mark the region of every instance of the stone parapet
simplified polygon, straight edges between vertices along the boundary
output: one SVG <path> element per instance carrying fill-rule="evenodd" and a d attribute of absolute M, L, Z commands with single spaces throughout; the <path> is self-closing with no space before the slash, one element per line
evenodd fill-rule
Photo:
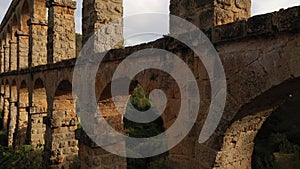
<path fill-rule="evenodd" d="M 276 34 L 280 32 L 289 32 L 294 33 L 300 31 L 300 6 L 284 10 L 280 10 L 280 11 L 262 15 L 252 17 L 247 20 L 231 23 L 225 25 L 217 26 L 212 29 L 212 42 L 215 43 L 228 41 L 242 39 L 249 37 L 264 35 L 272 35 Z"/>
<path fill-rule="evenodd" d="M 170 13 L 177 16 L 187 20 L 197 26 L 201 29 L 206 31 L 217 25 L 220 25 L 237 21 L 249 18 L 250 16 L 251 0 L 204 0 L 198 1 L 192 0 L 172 0 L 170 6 Z M 172 27 L 170 31 L 172 32 L 176 32 L 176 28 Z M 171 18 L 170 22 L 173 24 L 174 22 Z"/>

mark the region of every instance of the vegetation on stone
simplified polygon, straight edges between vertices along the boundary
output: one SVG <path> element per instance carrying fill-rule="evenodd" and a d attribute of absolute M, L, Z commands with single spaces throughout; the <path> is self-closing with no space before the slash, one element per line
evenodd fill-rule
<path fill-rule="evenodd" d="M 34 169 L 41 168 L 42 156 L 42 150 L 35 150 L 32 146 L 28 145 L 24 145 L 21 150 L 16 150 L 12 148 L 8 147 L 0 146 L 0 169 Z"/>

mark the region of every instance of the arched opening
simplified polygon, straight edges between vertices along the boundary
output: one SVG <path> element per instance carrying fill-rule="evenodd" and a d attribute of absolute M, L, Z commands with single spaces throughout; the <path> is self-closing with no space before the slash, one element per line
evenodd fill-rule
<path fill-rule="evenodd" d="M 180 104 L 174 95 L 177 91 L 179 87 L 174 84 L 176 81 L 165 73 L 158 70 L 153 70 L 151 69 L 140 73 L 133 79 L 128 87 L 129 91 L 129 95 L 125 95 L 120 93 L 116 93 L 116 96 L 112 96 L 111 87 L 112 83 L 122 84 L 124 79 L 120 79 L 110 82 L 110 71 L 106 72 L 108 69 L 100 69 L 96 77 L 95 88 L 95 92 L 98 102 L 98 107 L 101 112 L 100 120 L 104 120 L 119 133 L 127 134 L 131 137 L 136 137 L 145 138 L 158 135 L 164 132 L 166 128 L 170 127 L 176 119 L 177 111 Z M 109 152 L 100 147 L 91 147 L 84 141 L 80 140 L 80 151 L 81 167 L 85 168 L 92 164 L 88 163 L 95 160 L 109 157 L 115 161 L 117 161 L 112 164 L 107 163 L 103 164 L 95 164 L 95 166 L 100 167 L 100 165 L 104 165 L 108 167 L 113 167 L 126 168 L 125 166 L 130 169 L 137 168 L 168 168 L 169 152 L 149 158 L 137 159 L 120 157 Z M 145 124 L 136 123 L 133 121 L 127 119 L 126 113 L 128 113 L 133 109 L 132 105 L 128 107 L 130 99 L 131 100 L 134 106 L 146 105 L 146 107 L 140 106 L 141 110 L 147 109 L 150 102 L 148 98 L 148 93 L 155 89 L 161 89 L 166 94 L 168 101 L 166 108 L 162 115 L 158 115 L 157 119 Z M 190 157 L 194 148 L 193 146 L 187 146 L 190 142 L 185 140 L 184 142 L 180 147 L 176 147 L 172 152 L 175 157 L 183 156 Z M 108 147 L 118 147 L 118 150 L 124 149 L 127 153 L 131 153 L 131 150 L 144 146 L 142 145 L 134 145 L 126 141 L 123 143 L 114 143 L 108 144 Z M 87 151 L 102 152 L 90 154 L 86 153 Z M 185 150 L 177 151 L 177 150 L 182 148 L 181 146 L 185 146 Z M 160 83 L 163 79 L 167 79 L 165 84 Z M 166 141 L 164 146 L 168 146 L 167 139 L 162 139 Z M 161 146 L 159 140 L 155 145 Z M 134 100 L 129 98 L 134 95 Z M 155 151 L 154 148 L 148 151 Z M 85 119 L 81 119 L 82 123 Z M 151 113 L 158 113 L 156 112 L 148 112 Z M 179 94 L 176 95 L 180 97 Z"/>
<path fill-rule="evenodd" d="M 22 81 L 19 90 L 19 100 L 18 109 L 18 113 L 16 133 L 16 142 L 15 147 L 18 149 L 22 147 L 22 145 L 28 144 L 27 143 L 28 122 L 28 118 L 29 98 L 28 87 L 25 81 Z"/>
<path fill-rule="evenodd" d="M 48 117 L 49 119 L 46 125 L 45 146 L 44 162 L 43 163 L 47 169 L 49 167 L 69 168 L 73 160 L 78 153 L 77 141 L 75 138 L 75 131 L 77 128 L 78 120 L 75 111 L 75 102 L 72 95 L 72 84 L 66 80 L 62 80 L 59 84 L 55 92 L 53 100 L 53 104 L 48 106 Z"/>
<path fill-rule="evenodd" d="M 160 134 L 165 132 L 164 124 L 162 117 L 158 117 L 158 118 L 151 122 L 147 123 L 139 123 L 126 119 L 128 118 L 123 118 L 124 128 L 127 132 L 130 137 L 141 138 L 152 137 Z M 162 154 L 151 157 L 138 159 L 132 158 L 127 158 L 127 168 L 132 169 L 136 169 L 143 168 L 147 169 L 158 168 L 168 168 L 168 152 Z M 132 104 L 127 104 L 126 109 L 125 115 L 131 116 L 130 114 L 133 110 L 144 111 L 149 110 L 150 107 L 153 106 L 149 98 L 149 93 L 146 92 L 140 84 L 132 91 L 129 101 Z M 132 151 L 136 151 L 136 149 L 141 149 L 146 145 L 141 144 L 135 145 L 129 142 L 126 142 L 126 150 L 129 154 L 131 150 Z M 161 144 L 159 139 L 157 142 L 153 141 L 153 144 L 158 144 L 150 151 L 158 151 L 154 149 L 159 149 L 163 146 L 164 147 L 168 147 L 167 138 L 165 137 L 166 141 Z M 156 115 L 160 113 L 156 108 L 146 113 L 151 113 L 152 115 Z"/>
<path fill-rule="evenodd" d="M 9 119 L 8 137 L 8 146 L 13 146 L 14 140 L 14 134 L 16 126 L 17 120 L 17 87 L 16 82 L 14 79 L 10 87 L 10 97 L 9 114 Z"/>
<path fill-rule="evenodd" d="M 286 116 L 282 113 L 276 113 L 289 105 L 292 110 L 294 107 L 289 104 L 299 100 L 298 96 L 300 91 L 300 80 L 299 79 L 288 80 L 266 91 L 249 103 L 241 107 L 224 134 L 221 151 L 218 152 L 214 166 L 216 168 L 229 168 L 227 169 L 235 168 L 244 169 L 253 168 L 255 169 L 260 168 L 265 165 L 266 169 L 271 166 L 267 163 L 273 160 L 275 160 L 277 156 L 280 164 L 281 157 L 276 154 L 277 149 L 271 143 L 265 141 L 271 141 L 270 139 L 275 142 L 279 138 L 283 141 L 287 141 L 280 135 L 273 134 L 269 124 L 275 121 L 280 122 L 292 117 L 296 121 L 300 119 L 296 111 L 290 112 L 290 115 L 280 119 L 280 117 Z M 289 130 L 288 125 L 276 123 L 277 127 L 283 130 Z M 269 146 L 273 147 L 274 152 L 269 151 Z M 290 99 L 291 96 L 295 96 L 295 98 Z M 300 144 L 295 142 L 293 145 Z M 275 127 L 273 131 L 277 131 Z M 293 121 L 292 118 L 288 121 Z M 297 133 L 290 132 L 292 133 L 292 135 Z M 296 139 L 297 136 L 293 135 Z M 297 106 L 298 103 L 293 106 Z M 257 167 L 258 164 L 261 167 Z M 275 168 L 273 165 L 271 168 Z M 290 168 L 286 166 L 285 168 Z"/>
<path fill-rule="evenodd" d="M 39 148 L 43 148 L 43 146 L 45 143 L 44 139 L 44 135 L 46 130 L 46 124 L 43 123 L 43 119 L 47 116 L 47 111 L 48 107 L 47 102 L 47 96 L 45 87 L 43 82 L 41 79 L 37 79 L 34 84 L 34 86 L 32 96 L 32 105 L 30 109 L 29 120 L 30 118 L 29 127 L 29 143 L 34 146 Z"/>
<path fill-rule="evenodd" d="M 17 33 L 18 51 L 18 64 L 20 69 L 29 67 L 28 66 L 28 62 L 29 46 L 29 28 L 28 23 L 27 23 L 30 18 L 30 10 L 29 5 L 27 0 L 25 0 L 21 9 L 21 17 L 20 22 L 21 20 L 21 27 L 20 32 Z"/>
<path fill-rule="evenodd" d="M 46 21 L 47 11 L 46 4 L 44 0 L 38 0 L 34 1 L 34 12 L 33 10 L 34 16 L 32 17 L 36 18 L 45 19 Z"/>
<path fill-rule="evenodd" d="M 300 93 L 293 93 L 287 100 L 274 111 L 272 113 L 267 119 L 266 121 L 259 130 L 255 138 L 254 143 L 254 150 L 252 156 L 252 168 L 255 169 L 296 169 L 300 168 L 300 156 L 299 158 L 300 150 L 300 118 L 299 114 L 300 106 Z"/>
<path fill-rule="evenodd" d="M 15 36 L 18 29 L 18 24 L 16 15 L 14 15 L 12 19 L 11 36 L 10 45 L 10 67 L 12 71 L 15 70 L 17 70 L 18 67 L 17 62 L 17 40 L 16 36 Z"/>
<path fill-rule="evenodd" d="M 29 34 L 29 27 L 27 23 L 30 18 L 30 10 L 29 5 L 27 0 L 24 0 L 24 1 L 21 12 L 21 31 L 25 33 L 25 34 Z"/>

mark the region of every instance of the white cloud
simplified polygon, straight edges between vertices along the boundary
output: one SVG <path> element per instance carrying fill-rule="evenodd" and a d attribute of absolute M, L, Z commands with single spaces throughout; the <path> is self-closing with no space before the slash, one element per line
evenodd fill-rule
<path fill-rule="evenodd" d="M 281 9 L 282 8 L 286 8 L 294 6 L 298 6 L 300 5 L 300 1 L 298 0 L 252 0 L 252 16 L 260 14 L 262 14 L 277 11 Z"/>
<path fill-rule="evenodd" d="M 150 13 L 154 13 L 169 14 L 169 0 L 137 0 L 139 1 L 133 0 L 123 0 L 124 10 L 124 17 L 125 15 L 124 24 L 124 30 L 125 44 L 126 46 L 135 45 L 139 43 L 149 42 L 161 37 L 164 35 L 168 34 L 169 28 L 169 20 L 168 16 L 164 17 L 164 15 L 158 16 L 161 18 L 157 18 L 157 15 L 138 15 L 136 14 Z M 136 36 L 144 32 L 148 34 L 144 36 Z M 129 17 L 133 15 L 137 15 L 133 17 Z"/>
<path fill-rule="evenodd" d="M 169 0 L 125 0 L 123 1 L 124 9 L 124 16 L 126 16 L 143 13 L 169 13 Z"/>

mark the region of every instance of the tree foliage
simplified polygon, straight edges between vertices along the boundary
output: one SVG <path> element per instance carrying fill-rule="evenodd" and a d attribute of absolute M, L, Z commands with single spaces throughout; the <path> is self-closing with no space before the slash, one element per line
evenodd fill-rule
<path fill-rule="evenodd" d="M 160 117 L 155 120 L 149 123 L 137 123 L 124 118 L 124 126 L 128 133 L 130 137 L 141 138 L 145 138 L 155 136 L 164 132 L 163 121 L 161 117 Z M 153 157 L 137 159 L 131 158 L 127 158 L 127 168 L 130 169 L 168 169 L 167 165 L 168 161 L 167 159 L 168 153 L 164 153 Z M 142 87 L 143 86 L 138 85 L 132 93 L 130 100 L 131 106 L 129 103 L 126 109 L 126 113 L 131 111 L 132 109 L 136 109 L 140 111 L 146 111 L 152 106 L 147 94 Z M 128 143 L 126 143 L 127 151 L 144 148 L 143 145 L 131 145 Z M 155 142 L 151 143 L 156 147 L 162 147 L 161 143 L 159 141 Z M 152 112 L 147 113 L 159 113 L 156 111 Z M 162 146 L 166 146 L 167 146 L 167 142 L 166 144 Z"/>

